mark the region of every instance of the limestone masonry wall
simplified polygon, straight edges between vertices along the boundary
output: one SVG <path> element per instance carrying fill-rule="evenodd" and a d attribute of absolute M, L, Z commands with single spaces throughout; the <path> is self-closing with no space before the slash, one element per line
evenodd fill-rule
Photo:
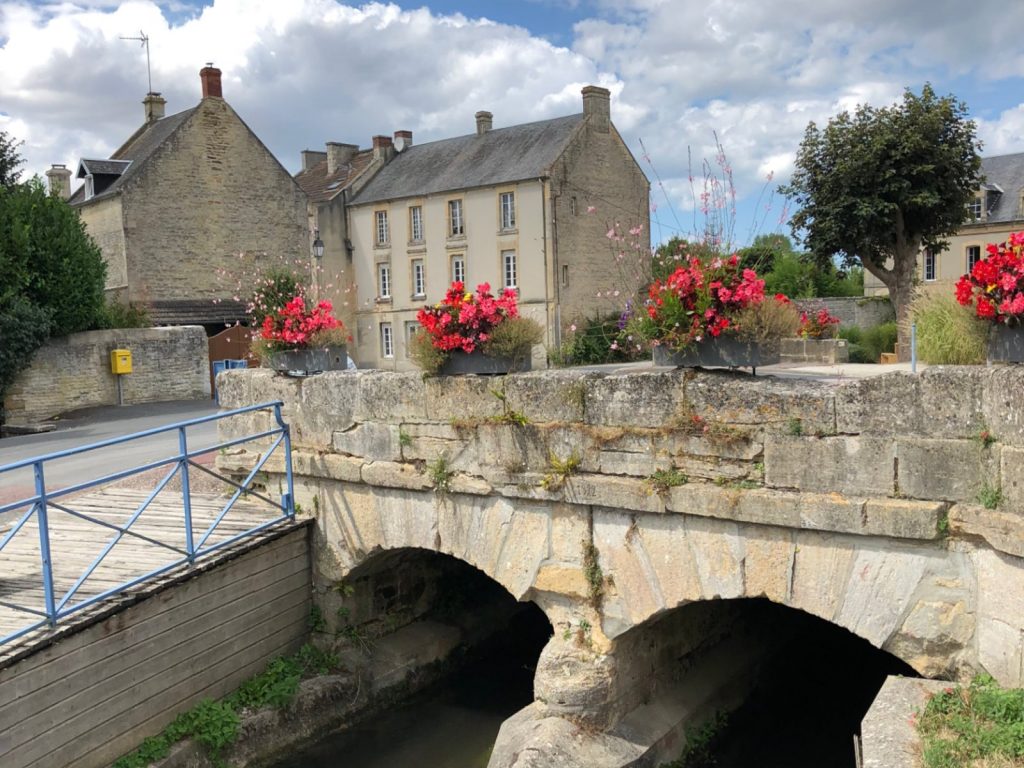
<path fill-rule="evenodd" d="M 613 654 L 631 631 L 672 609 L 697 600 L 762 596 L 843 626 L 931 676 L 962 676 L 984 668 L 1006 685 L 1024 682 L 1024 398 L 1024 369 L 1010 368 L 932 368 L 920 375 L 897 373 L 859 381 L 832 383 L 718 372 L 651 371 L 609 376 L 582 371 L 553 371 L 504 377 L 431 378 L 367 371 L 291 379 L 260 370 L 226 372 L 220 382 L 224 408 L 280 399 L 292 428 L 298 499 L 317 519 L 316 578 L 335 582 L 379 551 L 416 547 L 448 553 L 487 572 L 518 598 L 535 601 L 555 626 L 554 645 L 586 624 L 590 653 Z M 226 469 L 251 467 L 253 455 L 234 452 L 218 459 Z M 261 411 L 229 428 L 254 432 L 270 415 Z M 595 672 L 584 681 L 561 681 L 556 687 L 571 701 L 573 684 L 593 688 Z M 629 700 L 628 691 L 603 691 L 602 702 Z M 611 689 L 629 684 L 611 674 L 602 684 Z M 557 703 L 538 704 L 557 714 Z M 590 547 L 598 568 L 586 562 Z"/>
<path fill-rule="evenodd" d="M 125 404 L 210 398 L 209 367 L 206 334 L 201 326 L 184 326 L 170 328 L 128 329 L 83 332 L 50 340 L 35 354 L 29 367 L 21 372 L 7 391 L 3 402 L 7 425 L 18 425 L 41 421 L 79 408 L 117 403 L 117 381 L 110 369 L 110 350 L 129 349 L 133 356 L 133 372 L 122 377 L 123 400 Z"/>
<path fill-rule="evenodd" d="M 148 598 L 0 670 L 0 763 L 6 768 L 52 768 L 59 766 L 102 768 L 137 746 L 144 738 L 158 733 L 178 715 L 205 697 L 223 697 L 265 667 L 269 659 L 298 650 L 308 632 L 310 565 L 307 526 L 301 526 L 258 548 Z"/>
<path fill-rule="evenodd" d="M 834 316 L 839 318 L 843 327 L 854 326 L 865 329 L 895 320 L 895 312 L 888 297 L 829 297 L 795 301 L 801 310 L 816 311 L 824 306 Z"/>

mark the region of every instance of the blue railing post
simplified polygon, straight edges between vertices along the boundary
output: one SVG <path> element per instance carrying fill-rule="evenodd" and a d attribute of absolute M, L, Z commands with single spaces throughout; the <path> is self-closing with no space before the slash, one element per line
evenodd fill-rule
<path fill-rule="evenodd" d="M 285 458 L 287 493 L 287 498 L 283 500 L 284 512 L 290 519 L 295 517 L 294 491 L 290 435 L 290 427 L 283 420 L 281 413 L 281 405 L 279 403 L 274 405 L 274 414 L 277 422 L 283 431 Z"/>
<path fill-rule="evenodd" d="M 189 460 L 187 447 L 186 426 L 179 426 L 179 443 L 180 455 L 179 470 L 181 474 L 181 479 L 183 499 L 186 553 L 190 564 L 195 562 L 195 552 L 191 508 L 191 500 L 188 467 Z"/>
<path fill-rule="evenodd" d="M 46 491 L 42 460 L 33 463 L 34 470 L 36 493 L 38 498 L 36 505 L 40 542 L 40 553 L 42 568 L 45 608 L 50 625 L 54 626 L 57 619 L 54 596 L 52 564 L 51 560 Z"/>

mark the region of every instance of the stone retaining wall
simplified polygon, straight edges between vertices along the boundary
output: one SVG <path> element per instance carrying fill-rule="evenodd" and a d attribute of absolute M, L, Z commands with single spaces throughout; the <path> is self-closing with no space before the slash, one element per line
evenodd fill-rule
<path fill-rule="evenodd" d="M 21 372 L 7 391 L 3 403 L 7 425 L 22 425 L 46 420 L 80 408 L 117 403 L 117 380 L 110 367 L 110 350 L 129 349 L 133 356 L 133 373 L 122 376 L 123 404 L 211 398 L 206 334 L 201 326 L 89 331 L 52 339 L 36 352 L 29 367 Z"/>
<path fill-rule="evenodd" d="M 890 300 L 886 297 L 832 297 L 796 300 L 795 302 L 799 309 L 813 312 L 823 307 L 827 308 L 830 314 L 840 319 L 842 327 L 854 326 L 864 329 L 872 328 L 878 325 L 895 320 L 895 313 Z"/>
<path fill-rule="evenodd" d="M 821 339 L 787 338 L 781 340 L 780 347 L 781 363 L 815 363 L 833 365 L 849 362 L 849 345 L 844 339 Z"/>

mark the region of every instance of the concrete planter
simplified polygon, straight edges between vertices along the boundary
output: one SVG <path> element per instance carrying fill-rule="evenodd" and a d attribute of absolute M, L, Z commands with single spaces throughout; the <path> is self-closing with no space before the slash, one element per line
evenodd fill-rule
<path fill-rule="evenodd" d="M 514 372 L 523 372 L 531 370 L 531 355 L 525 355 L 521 358 L 490 357 L 477 350 L 471 353 L 456 351 L 450 352 L 445 362 L 439 370 L 439 375 L 463 375 L 467 374 L 486 375 L 499 375 Z"/>
<path fill-rule="evenodd" d="M 345 370 L 347 365 L 347 350 L 346 346 L 323 348 L 312 348 L 276 351 L 271 354 L 269 360 L 269 366 L 276 371 L 290 375 L 306 376 L 330 370 Z"/>
<path fill-rule="evenodd" d="M 780 357 L 778 345 L 767 345 L 744 341 L 731 337 L 721 336 L 707 339 L 698 344 L 694 344 L 681 351 L 672 350 L 660 345 L 653 348 L 654 364 L 658 366 L 693 367 L 749 367 L 754 369 L 759 366 L 779 363 Z"/>
<path fill-rule="evenodd" d="M 990 335 L 988 351 L 988 362 L 1024 363 L 1024 326 L 1017 325 L 1013 326 L 1008 326 L 1001 324 L 993 325 Z"/>
<path fill-rule="evenodd" d="M 818 339 L 788 338 L 780 340 L 780 354 L 781 362 L 798 363 L 816 363 L 832 365 L 849 362 L 849 346 L 847 341 L 843 339 Z"/>

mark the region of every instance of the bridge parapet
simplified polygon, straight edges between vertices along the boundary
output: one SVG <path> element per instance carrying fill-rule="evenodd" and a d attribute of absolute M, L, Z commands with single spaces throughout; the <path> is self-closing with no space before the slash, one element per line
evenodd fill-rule
<path fill-rule="evenodd" d="M 590 644 L 595 653 L 611 653 L 619 637 L 666 611 L 696 600 L 762 596 L 835 622 L 904 659 L 926 675 L 963 674 L 982 667 L 1008 685 L 1024 682 L 1024 397 L 1024 370 L 934 367 L 921 375 L 897 374 L 839 384 L 714 372 L 651 371 L 609 376 L 575 371 L 550 371 L 500 378 L 436 378 L 368 371 L 289 380 L 266 371 L 227 371 L 218 382 L 227 409 L 279 398 L 292 425 L 297 496 L 307 511 L 315 508 L 320 536 L 318 574 L 335 581 L 379 550 L 415 547 L 453 554 L 488 573 L 519 599 L 532 599 L 545 609 L 556 628 L 595 627 Z M 252 456 L 237 453 L 219 459 L 225 468 L 252 466 Z"/>

